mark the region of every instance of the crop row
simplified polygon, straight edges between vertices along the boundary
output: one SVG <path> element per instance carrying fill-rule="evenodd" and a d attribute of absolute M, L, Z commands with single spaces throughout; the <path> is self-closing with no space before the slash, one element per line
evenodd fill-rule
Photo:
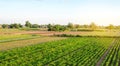
<path fill-rule="evenodd" d="M 19 40 L 7 42 L 4 42 L 0 43 L 0 51 L 2 51 L 15 48 L 27 46 L 39 44 L 51 41 L 60 40 L 67 39 L 63 37 L 36 37 L 38 36 L 28 39 L 20 40 Z"/>
<path fill-rule="evenodd" d="M 68 39 L 66 44 L 66 42 L 65 39 L 64 41 L 57 41 L 53 43 L 54 42 L 46 43 L 48 44 L 43 44 L 38 46 L 26 47 L 24 51 L 24 49 L 21 50 L 20 48 L 20 51 L 13 50 L 13 52 L 8 51 L 8 54 L 5 53 L 7 52 L 4 52 L 5 56 L 2 54 L 0 55 L 2 55 L 1 58 L 1 63 L 6 63 L 4 62 L 8 61 L 12 59 L 15 59 L 17 62 L 17 58 L 19 61 L 20 59 L 22 63 L 23 61 L 24 60 L 27 60 L 28 56 L 30 59 L 30 57 L 34 58 L 35 56 L 34 55 L 38 56 L 39 57 L 41 56 L 46 59 L 43 60 L 47 59 L 45 58 L 50 58 L 51 59 L 50 55 L 51 56 L 52 54 L 53 57 L 57 57 L 56 56 L 55 52 L 56 53 L 59 53 L 59 55 L 63 54 L 60 52 L 63 52 L 64 50 L 64 52 L 69 50 L 73 50 L 75 48 L 77 48 L 74 46 L 77 46 L 77 43 L 73 46 L 71 44 L 67 44 L 73 42 L 69 40 Z M 82 46 L 83 45 L 79 45 L 78 47 Z M 74 48 L 73 49 L 71 48 L 68 47 L 72 47 Z M 23 57 L 25 58 L 22 60 L 21 58 L 23 58 Z M 54 54 L 51 53 L 53 52 L 55 53 Z M 74 40 L 73 40 L 74 42 L 76 41 Z M 37 54 L 38 52 L 39 54 L 40 55 Z M 25 51 L 26 49 L 26 53 Z M 61 49 L 62 48 L 64 49 Z"/>
<path fill-rule="evenodd" d="M 120 64 L 120 39 L 117 39 L 117 41 L 110 50 L 105 59 L 102 63 L 101 66 L 119 66 Z"/>
<path fill-rule="evenodd" d="M 48 65 L 52 63 L 57 64 L 54 62 L 61 62 L 63 61 L 62 59 L 61 61 L 59 60 L 64 58 L 69 60 L 64 60 L 66 63 L 67 62 L 75 61 L 74 62 L 74 63 L 79 65 L 83 64 L 83 65 L 88 63 L 93 65 L 97 62 L 95 61 L 98 60 L 104 51 L 108 48 L 110 43 L 111 43 L 112 39 L 113 38 L 86 38 L 82 37 L 84 38 L 71 38 L 63 40 L 56 41 L 44 43 L 42 44 L 31 46 L 26 47 L 22 48 L 15 49 L 2 52 L 0 52 L 0 65 L 4 65 L 8 66 L 13 65 L 15 66 L 19 64 L 20 65 L 25 65 L 23 66 L 30 65 Z M 60 63 L 62 64 L 64 63 Z"/>
<path fill-rule="evenodd" d="M 103 54 L 103 53 L 108 49 L 104 48 L 109 46 L 109 42 L 107 42 L 108 40 L 106 42 L 105 38 L 103 41 L 99 43 L 98 39 L 97 42 L 94 42 L 90 43 L 85 47 L 81 50 L 78 50 L 77 52 L 69 54 L 68 55 L 58 59 L 46 65 L 51 66 L 58 66 L 56 65 L 60 66 L 64 66 L 68 65 L 73 66 L 95 66 L 97 62 L 101 57 Z M 107 45 L 104 45 L 105 44 Z"/>

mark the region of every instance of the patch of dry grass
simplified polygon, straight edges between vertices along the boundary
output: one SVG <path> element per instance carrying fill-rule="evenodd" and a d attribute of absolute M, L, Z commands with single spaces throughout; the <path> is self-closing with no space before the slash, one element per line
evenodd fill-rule
<path fill-rule="evenodd" d="M 57 40 L 65 39 L 66 38 L 58 37 L 41 37 L 39 38 L 31 39 L 27 40 L 23 40 L 10 42 L 0 43 L 0 51 L 1 51 L 14 48 L 23 47 L 25 46 L 39 44 L 45 42 Z"/>

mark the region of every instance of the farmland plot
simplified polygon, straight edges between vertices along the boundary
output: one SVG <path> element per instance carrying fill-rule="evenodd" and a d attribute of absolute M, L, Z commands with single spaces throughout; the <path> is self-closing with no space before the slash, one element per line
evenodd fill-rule
<path fill-rule="evenodd" d="M 0 43 L 0 51 L 2 51 L 15 48 L 24 47 L 26 46 L 39 44 L 51 41 L 60 40 L 65 39 L 67 38 L 61 37 L 46 37 L 38 36 L 35 36 L 31 37 L 27 37 L 23 39 L 18 39 L 14 40 L 12 39 L 8 41 L 9 40 L 5 40 L 1 42 Z M 22 38 L 23 38 L 23 37 L 22 36 Z"/>
<path fill-rule="evenodd" d="M 111 46 L 111 48 L 103 61 L 102 60 L 101 66 L 119 66 L 120 64 L 120 39 L 117 39 L 115 44 L 114 44 L 112 48 Z"/>
<path fill-rule="evenodd" d="M 60 66 L 67 66 L 65 65 L 76 66 L 74 65 L 78 66 L 82 65 L 83 66 L 95 66 L 96 64 L 109 47 L 111 43 L 113 40 L 113 38 L 102 38 L 88 37 L 90 38 L 86 37 L 81 37 L 83 38 L 70 38 L 62 40 L 49 42 L 37 45 L 24 47 L 25 48 L 19 48 L 6 51 L 1 51 L 0 54 L 0 65 L 3 66 L 1 65 L 6 66 L 4 65 L 8 66 L 12 65 L 13 66 L 21 65 L 22 66 L 28 66 L 32 65 L 37 66 L 57 66 L 55 65 Z"/>

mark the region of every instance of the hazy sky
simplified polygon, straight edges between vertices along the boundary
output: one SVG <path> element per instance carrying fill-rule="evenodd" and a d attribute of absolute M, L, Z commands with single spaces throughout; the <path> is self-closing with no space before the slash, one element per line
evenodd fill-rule
<path fill-rule="evenodd" d="M 91 22 L 95 22 L 96 24 L 103 25 L 113 24 L 116 25 L 120 25 L 120 0 L 0 0 L 0 23 L 19 23 L 25 24 L 23 23 L 27 20 L 28 20 L 32 23 L 45 24 L 51 23 L 60 24 L 67 24 L 69 22 L 80 24 L 90 24 Z"/>

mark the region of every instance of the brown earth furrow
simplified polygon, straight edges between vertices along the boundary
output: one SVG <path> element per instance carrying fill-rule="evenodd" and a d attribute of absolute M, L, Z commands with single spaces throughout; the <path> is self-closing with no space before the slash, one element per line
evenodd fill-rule
<path fill-rule="evenodd" d="M 118 42 L 117 38 L 115 38 L 108 49 L 107 49 L 103 55 L 100 59 L 96 64 L 96 66 L 100 66 L 103 61 L 106 57 L 110 50 L 114 45 L 115 43 L 116 45 L 117 40 Z"/>

